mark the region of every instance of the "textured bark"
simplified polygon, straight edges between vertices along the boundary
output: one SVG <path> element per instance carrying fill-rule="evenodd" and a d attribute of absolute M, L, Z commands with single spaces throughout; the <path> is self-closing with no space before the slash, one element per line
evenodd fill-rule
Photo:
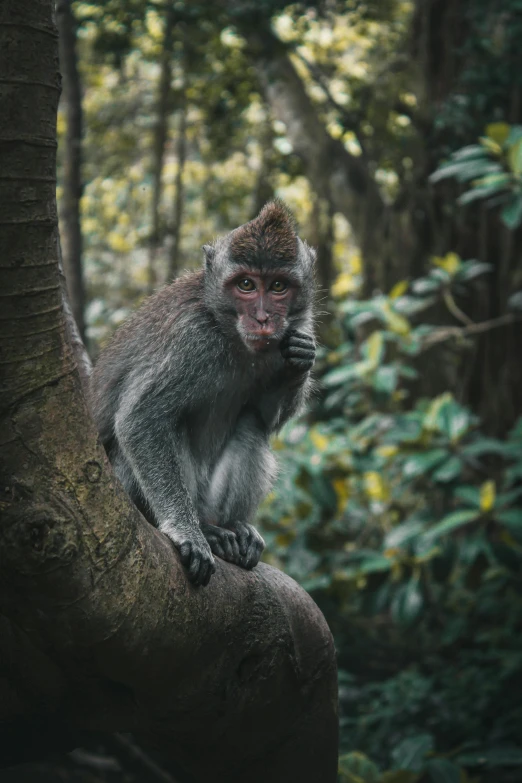
<path fill-rule="evenodd" d="M 364 158 L 351 155 L 340 141 L 332 138 L 321 121 L 288 55 L 286 48 L 267 27 L 260 24 L 245 31 L 245 37 L 268 103 L 275 117 L 285 124 L 288 137 L 295 152 L 303 161 L 307 176 L 318 195 L 332 204 L 333 209 L 347 217 L 365 260 L 366 287 L 369 292 L 377 286 L 385 289 L 393 275 L 394 261 L 387 256 L 388 248 L 384 235 L 387 223 L 385 206 Z"/>
<path fill-rule="evenodd" d="M 2 300 L 0 415 L 0 688 L 0 764 L 12 763 L 74 744 L 77 731 L 129 731 L 175 760 L 189 781 L 333 783 L 336 779 L 337 728 L 335 659 L 332 638 L 316 605 L 290 578 L 263 564 L 250 573 L 220 561 L 208 589 L 192 588 L 169 541 L 142 519 L 114 478 L 89 418 L 66 329 L 61 300 L 55 196 L 56 111 L 59 89 L 56 29 L 52 21 L 53 0 L 5 0 L 0 7 L 0 169 Z"/>
<path fill-rule="evenodd" d="M 176 147 L 177 165 L 173 209 L 173 221 L 172 244 L 169 262 L 169 279 L 173 279 L 179 272 L 181 267 L 181 237 L 183 216 L 184 194 L 184 170 L 186 161 L 187 147 L 187 109 L 186 86 L 184 85 L 180 96 L 181 102 L 179 110 L 179 121 L 177 143 Z"/>
<path fill-rule="evenodd" d="M 83 129 L 82 106 L 82 93 L 76 53 L 76 25 L 71 6 L 71 0 L 61 0 L 57 5 L 57 16 L 59 35 L 60 66 L 62 75 L 62 99 L 65 107 L 66 121 L 66 132 L 64 148 L 63 196 L 61 201 L 63 250 L 63 262 L 71 306 L 81 339 L 85 341 L 85 326 L 84 319 L 85 295 L 82 260 L 82 247 L 83 243 L 81 226 L 80 203 L 82 192 L 82 141 Z"/>

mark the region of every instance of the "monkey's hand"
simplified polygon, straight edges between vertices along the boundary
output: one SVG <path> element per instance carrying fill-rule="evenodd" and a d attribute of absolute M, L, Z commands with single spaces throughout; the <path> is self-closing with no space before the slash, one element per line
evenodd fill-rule
<path fill-rule="evenodd" d="M 289 332 L 282 340 L 280 348 L 281 352 L 286 364 L 294 370 L 300 373 L 304 373 L 310 370 L 315 362 L 316 350 L 315 341 L 313 337 L 305 332 L 299 330 L 295 330 Z"/>
<path fill-rule="evenodd" d="M 180 530 L 173 526 L 161 526 L 160 528 L 174 544 L 180 555 L 181 562 L 187 571 L 189 580 L 196 585 L 206 586 L 215 570 L 215 564 L 211 549 L 199 527 L 188 531 Z"/>

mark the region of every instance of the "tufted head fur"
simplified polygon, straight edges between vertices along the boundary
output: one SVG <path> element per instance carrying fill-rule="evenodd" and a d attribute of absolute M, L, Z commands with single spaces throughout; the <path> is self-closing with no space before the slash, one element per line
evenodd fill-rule
<path fill-rule="evenodd" d="M 295 221 L 290 211 L 282 201 L 276 199 L 266 204 L 257 217 L 239 228 L 232 232 L 230 246 L 230 258 L 234 263 L 258 267 L 292 264 L 297 261 L 297 238 Z"/>

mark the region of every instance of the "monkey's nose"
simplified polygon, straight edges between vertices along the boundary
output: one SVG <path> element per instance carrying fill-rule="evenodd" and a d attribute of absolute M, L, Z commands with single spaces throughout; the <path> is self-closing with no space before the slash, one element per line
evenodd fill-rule
<path fill-rule="evenodd" d="M 265 324 L 268 320 L 269 319 L 269 315 L 267 313 L 263 312 L 258 312 L 260 313 L 256 313 L 256 321 L 262 325 Z"/>

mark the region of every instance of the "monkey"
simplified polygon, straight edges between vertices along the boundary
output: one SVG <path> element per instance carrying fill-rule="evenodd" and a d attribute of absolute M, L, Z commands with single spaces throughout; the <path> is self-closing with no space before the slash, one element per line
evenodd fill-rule
<path fill-rule="evenodd" d="M 90 407 L 102 441 L 118 478 L 144 516 L 172 541 L 193 585 L 207 585 L 216 568 L 213 555 L 246 569 L 256 567 L 264 548 L 264 541 L 251 523 L 259 505 L 272 486 L 276 475 L 276 462 L 268 438 L 301 409 L 308 396 L 316 350 L 313 307 L 315 251 L 298 237 L 294 217 L 283 201 L 276 199 L 266 204 L 257 217 L 205 247 L 203 268 L 183 275 L 148 298 L 119 329 L 99 357 L 90 380 Z"/>

